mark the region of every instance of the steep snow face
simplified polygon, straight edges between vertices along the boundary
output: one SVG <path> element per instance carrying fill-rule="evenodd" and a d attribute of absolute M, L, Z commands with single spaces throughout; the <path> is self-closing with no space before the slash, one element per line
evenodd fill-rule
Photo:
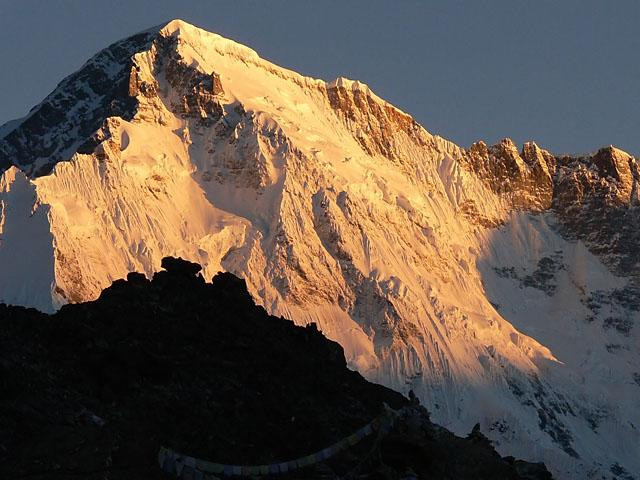
<path fill-rule="evenodd" d="M 555 215 L 518 213 L 498 229 L 481 232 L 483 251 L 478 263 L 487 297 L 499 313 L 521 332 L 536 339 L 551 349 L 563 367 L 554 369 L 553 376 L 562 374 L 562 387 L 556 386 L 555 394 L 561 393 L 559 404 L 542 400 L 535 389 L 532 396 L 517 385 L 508 385 L 523 404 L 539 413 L 538 426 L 549 434 L 564 452 L 608 467 L 610 472 L 619 471 L 610 454 L 615 451 L 629 473 L 638 472 L 638 412 L 640 377 L 638 365 L 640 336 L 636 326 L 639 319 L 635 279 L 617 276 L 586 248 L 582 241 L 567 240 L 560 235 L 561 225 Z M 575 404 L 565 399 L 572 397 L 572 392 L 581 392 L 581 401 Z M 557 456 L 555 463 L 567 465 L 566 471 L 572 471 L 571 463 Z M 523 445 L 519 451 L 537 450 L 539 445 Z M 603 440 L 608 447 L 607 451 L 602 449 Z"/>
<path fill-rule="evenodd" d="M 545 462 L 561 477 L 596 478 L 614 471 L 640 472 L 633 446 L 640 442 L 633 402 L 640 390 L 634 310 L 617 300 L 629 283 L 578 242 L 584 221 L 574 228 L 565 222 L 553 229 L 554 215 L 511 214 L 513 208 L 539 211 L 550 206 L 560 168 L 554 157 L 530 143 L 520 154 L 509 141 L 492 148 L 477 146 L 468 151 L 427 132 L 409 116 L 374 95 L 366 85 L 342 78 L 330 83 L 304 77 L 260 59 L 253 50 L 180 21 L 175 21 L 114 45 L 89 61 L 97 79 L 106 75 L 119 88 L 99 97 L 125 111 L 112 111 L 91 95 L 83 97 L 83 69 L 63 82 L 43 103 L 63 98 L 73 106 L 64 123 L 83 127 L 57 130 L 45 117 L 24 126 L 32 116 L 2 128 L 2 161 L 22 167 L 5 169 L 1 179 L 0 299 L 51 310 L 64 303 L 93 299 L 109 283 L 135 269 L 152 276 L 164 255 L 180 256 L 203 264 L 206 278 L 223 269 L 244 277 L 254 298 L 273 314 L 284 315 L 300 323 L 317 322 L 325 334 L 343 344 L 350 365 L 368 377 L 406 393 L 412 388 L 433 412 L 434 419 L 463 434 L 478 421 L 503 453 Z M 607 319 L 606 308 L 629 311 L 628 323 Z M 597 310 L 591 323 L 577 317 L 591 308 Z M 583 335 L 589 340 L 569 348 L 562 340 L 570 341 Z M 605 365 L 620 369 L 608 384 Z M 56 146 L 48 155 L 37 146 Z M 628 337 L 615 337 L 628 326 Z M 495 169 L 496 161 L 510 168 Z"/>

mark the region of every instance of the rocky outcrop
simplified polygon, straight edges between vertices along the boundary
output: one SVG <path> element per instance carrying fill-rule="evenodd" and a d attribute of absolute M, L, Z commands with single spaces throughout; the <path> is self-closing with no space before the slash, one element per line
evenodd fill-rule
<path fill-rule="evenodd" d="M 223 110 L 218 97 L 225 95 L 219 75 L 215 72 L 203 73 L 180 57 L 179 51 L 176 47 L 177 38 L 171 36 L 167 37 L 159 36 L 156 41 L 156 47 L 158 51 L 155 58 L 155 65 L 156 73 L 161 73 L 171 87 L 172 91 L 169 100 L 169 109 L 181 118 L 197 118 L 202 126 L 212 126 L 223 114 Z"/>
<path fill-rule="evenodd" d="M 632 203 L 632 192 L 639 175 L 637 160 L 630 155 L 614 147 L 607 147 L 601 149 L 591 156 L 575 157 L 564 156 L 558 158 L 558 174 L 556 180 L 557 187 L 555 207 L 560 208 L 578 203 L 590 202 L 596 199 L 609 207 L 626 206 Z"/>
<path fill-rule="evenodd" d="M 635 162 L 632 156 L 612 146 L 600 149 L 597 153 L 591 157 L 591 160 L 598 169 L 598 173 L 600 177 L 610 177 L 619 183 L 623 191 L 627 190 L 631 185 L 633 179 L 632 170 L 632 160 L 635 168 Z"/>
<path fill-rule="evenodd" d="M 402 133 L 412 142 L 419 146 L 424 146 L 431 143 L 430 138 L 418 123 L 409 115 L 382 101 L 373 94 L 366 85 L 356 81 L 351 81 L 341 77 L 327 85 L 326 94 L 331 106 L 352 132 L 355 139 L 369 155 L 381 155 L 392 160 L 398 160 L 402 155 L 400 150 L 396 144 L 398 133 Z"/>
<path fill-rule="evenodd" d="M 568 156 L 554 156 L 531 142 L 525 143 L 520 153 L 511 139 L 505 139 L 489 148 L 483 141 L 473 144 L 462 160 L 463 164 L 482 179 L 486 185 L 515 209 L 536 212 L 551 211 L 558 217 L 560 229 L 566 238 L 582 240 L 592 252 L 596 254 L 619 275 L 640 279 L 640 257 L 635 247 L 640 239 L 640 232 L 637 207 L 640 203 L 638 185 L 640 171 L 636 158 L 612 146 L 600 149 L 592 155 L 576 157 Z"/>
<path fill-rule="evenodd" d="M 197 457 L 230 464 L 266 464 L 298 457 L 335 443 L 386 411 L 384 404 L 403 412 L 392 431 L 383 437 L 373 438 L 328 460 L 300 471 L 303 478 L 336 478 L 350 472 L 381 478 L 404 478 L 410 471 L 423 478 L 493 479 L 551 479 L 544 466 L 501 458 L 478 431 L 465 440 L 430 422 L 426 410 L 397 393 L 364 380 L 359 374 L 347 369 L 342 347 L 324 338 L 313 323 L 302 328 L 285 319 L 270 316 L 253 304 L 243 281 L 230 274 L 218 274 L 209 284 L 199 275 L 200 265 L 174 258 L 164 258 L 161 265 L 167 270 L 156 273 L 150 282 L 142 274 L 130 273 L 126 280 L 118 280 L 94 302 L 66 306 L 52 317 L 24 308 L 0 305 L 0 456 L 0 475 L 4 478 L 56 479 L 75 475 L 87 479 L 153 479 L 161 477 L 156 455 L 163 444 Z"/>
<path fill-rule="evenodd" d="M 537 211 L 541 211 L 550 207 L 553 194 L 553 176 L 555 172 L 555 158 L 548 152 L 539 148 L 534 142 L 525 143 L 520 153 L 511 139 L 504 139 L 500 142 L 490 147 L 481 141 L 474 144 L 470 147 L 467 155 L 463 157 L 463 164 L 482 179 L 490 189 L 505 199 L 513 208 Z"/>
<path fill-rule="evenodd" d="M 582 240 L 592 252 L 597 255 L 619 275 L 634 278 L 640 282 L 640 254 L 636 247 L 640 238 L 640 232 L 637 207 L 637 183 L 640 176 L 636 159 L 624 152 L 613 147 L 607 147 L 590 156 L 582 157 L 562 157 L 558 159 L 558 170 L 555 180 L 554 198 L 552 208 L 561 222 L 561 230 L 567 237 Z"/>

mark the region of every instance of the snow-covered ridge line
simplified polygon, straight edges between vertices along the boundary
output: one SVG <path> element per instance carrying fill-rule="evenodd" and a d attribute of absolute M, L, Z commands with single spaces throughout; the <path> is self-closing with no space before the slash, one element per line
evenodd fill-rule
<path fill-rule="evenodd" d="M 250 62 L 273 73 L 290 79 L 302 86 L 319 88 L 323 86 L 330 88 L 341 87 L 364 93 L 383 103 L 388 103 L 373 93 L 367 85 L 357 80 L 353 80 L 343 77 L 339 77 L 332 81 L 327 81 L 302 75 L 295 71 L 281 67 L 260 57 L 256 51 L 243 45 L 214 33 L 208 32 L 176 18 L 160 29 L 160 33 L 170 36 L 175 36 L 192 45 L 197 45 L 203 42 L 222 55 L 230 55 L 247 62 Z"/>

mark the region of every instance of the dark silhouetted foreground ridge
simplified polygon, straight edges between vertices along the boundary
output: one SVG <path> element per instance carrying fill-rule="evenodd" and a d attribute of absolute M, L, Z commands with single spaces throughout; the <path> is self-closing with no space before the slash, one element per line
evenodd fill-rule
<path fill-rule="evenodd" d="M 270 316 L 249 297 L 244 281 L 224 272 L 205 283 L 198 265 L 167 257 L 151 282 L 138 272 L 113 283 L 96 301 L 66 306 L 51 317 L 34 310 L 0 304 L 0 479 L 166 479 L 156 463 L 161 444 L 204 460 L 233 464 L 260 464 L 284 461 L 314 452 L 340 440 L 384 412 L 384 404 L 408 412 L 385 437 L 372 436 L 328 460 L 284 477 L 290 478 L 409 478 L 413 471 L 417 478 L 489 479 L 551 478 L 544 467 L 499 456 L 479 430 L 462 439 L 431 423 L 426 410 L 391 390 L 371 383 L 347 368 L 342 349 L 337 343 L 327 340 L 314 326 L 300 327 L 285 319 Z"/>

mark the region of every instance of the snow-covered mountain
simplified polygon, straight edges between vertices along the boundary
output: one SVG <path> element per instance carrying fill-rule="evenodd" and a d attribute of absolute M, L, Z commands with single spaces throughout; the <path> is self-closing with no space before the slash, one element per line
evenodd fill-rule
<path fill-rule="evenodd" d="M 374 95 L 365 84 L 341 78 L 329 83 L 305 77 L 261 59 L 252 49 L 177 20 L 108 46 L 65 80 L 25 117 L 0 128 L 0 301 L 52 311 L 65 303 L 94 299 L 111 282 L 135 270 L 153 274 L 167 254 L 202 263 L 207 279 L 222 269 L 244 277 L 254 298 L 272 313 L 303 323 L 316 322 L 326 335 L 344 345 L 350 365 L 366 377 L 406 393 L 413 388 L 432 413 L 434 420 L 457 432 L 466 434 L 477 421 L 501 453 L 546 463 L 559 478 L 640 478 L 640 333 L 639 168 L 634 158 L 612 147 L 581 158 L 555 156 L 528 142 L 520 152 L 509 139 L 490 147 L 480 142 L 466 149 L 429 133 L 408 115 Z"/>

